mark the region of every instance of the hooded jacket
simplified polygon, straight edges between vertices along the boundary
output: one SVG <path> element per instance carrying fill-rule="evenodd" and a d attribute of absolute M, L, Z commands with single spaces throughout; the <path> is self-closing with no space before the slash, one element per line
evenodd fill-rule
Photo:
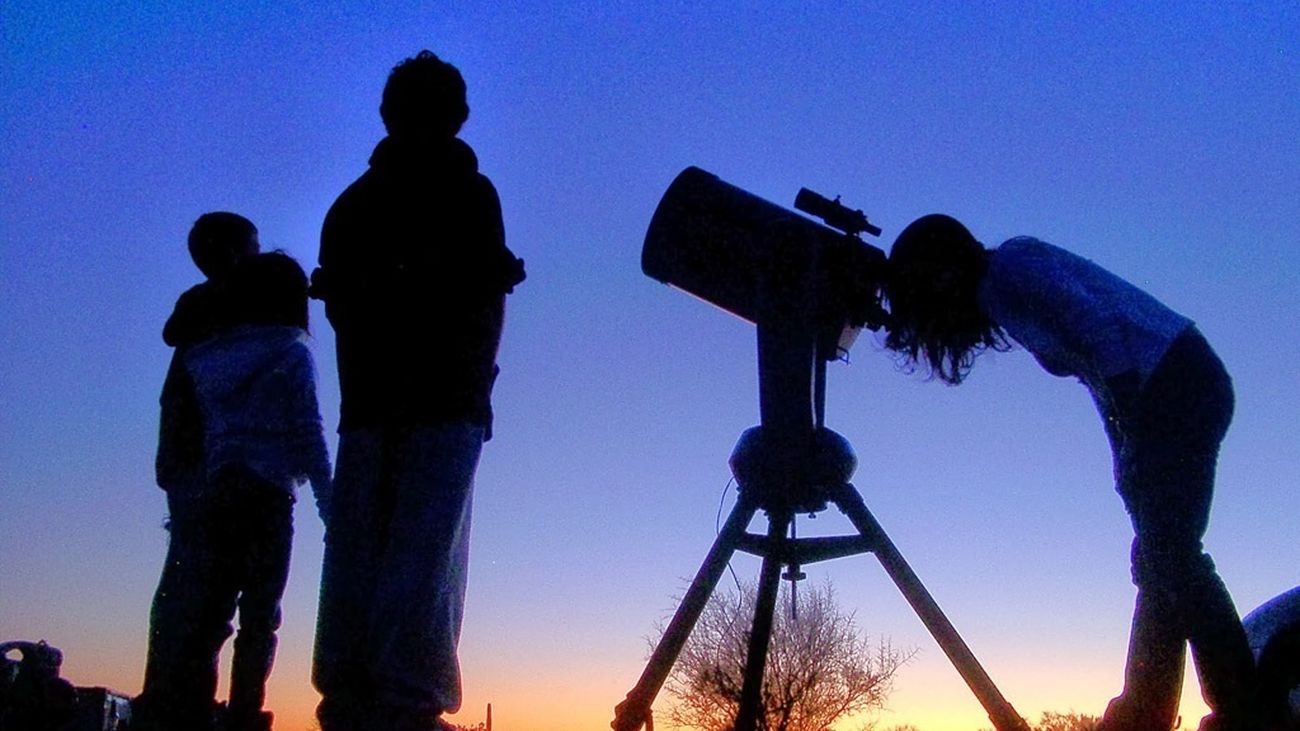
<path fill-rule="evenodd" d="M 210 478 L 226 466 L 239 466 L 291 493 L 299 482 L 310 479 L 318 505 L 327 504 L 331 487 L 329 460 L 317 401 L 314 365 L 304 331 L 295 327 L 269 326 L 244 326 L 189 348 L 184 355 L 185 367 L 193 382 L 204 425 L 205 469 Z"/>
<path fill-rule="evenodd" d="M 341 194 L 327 214 L 322 230 L 319 267 L 312 275 L 312 294 L 326 303 L 326 313 L 335 331 L 341 395 L 340 432 L 358 428 L 425 425 L 462 420 L 490 427 L 490 392 L 496 374 L 495 357 L 501 333 L 505 296 L 524 278 L 523 263 L 506 248 L 499 199 L 490 180 L 478 172 L 477 159 L 470 147 L 456 137 L 430 141 L 387 137 L 378 144 L 371 157 L 369 170 Z"/>

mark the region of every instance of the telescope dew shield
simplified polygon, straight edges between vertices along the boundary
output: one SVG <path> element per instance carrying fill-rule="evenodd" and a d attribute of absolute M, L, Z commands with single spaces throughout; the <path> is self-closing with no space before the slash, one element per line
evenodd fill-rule
<path fill-rule="evenodd" d="M 726 182 L 698 167 L 688 167 L 676 177 L 661 199 L 648 228 L 642 252 L 642 269 L 646 275 L 685 291 L 755 324 L 760 320 L 765 295 L 770 298 L 771 277 L 788 264 L 794 264 L 784 274 L 813 270 L 823 242 L 840 235 L 835 231 Z M 791 243 L 799 247 L 799 262 L 791 262 Z"/>

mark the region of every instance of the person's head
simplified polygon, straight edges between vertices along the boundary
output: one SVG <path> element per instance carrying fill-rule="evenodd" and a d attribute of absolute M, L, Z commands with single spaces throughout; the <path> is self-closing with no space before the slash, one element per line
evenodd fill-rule
<path fill-rule="evenodd" d="M 951 217 L 939 213 L 918 218 L 900 233 L 890 252 L 886 294 L 892 320 L 885 346 L 900 354 L 911 364 L 925 362 L 932 375 L 949 384 L 959 384 L 968 372 L 974 357 L 986 348 L 1005 348 L 1005 340 L 998 326 L 983 313 L 978 303 L 978 288 L 988 266 L 988 252 L 963 224 Z"/>
<path fill-rule="evenodd" d="M 418 137 L 425 138 L 454 137 L 468 117 L 469 111 L 466 99 L 466 85 L 458 69 L 426 49 L 415 56 L 404 60 L 392 69 L 383 91 L 380 114 L 389 135 L 397 137 Z"/>
<path fill-rule="evenodd" d="M 229 280 L 233 322 L 239 325 L 288 326 L 308 329 L 308 279 L 300 265 L 289 255 L 281 251 L 273 251 L 248 257 L 236 267 Z"/>
<path fill-rule="evenodd" d="M 258 253 L 260 247 L 257 228 L 247 218 L 231 212 L 220 211 L 203 214 L 196 220 L 188 236 L 188 249 L 195 264 L 208 279 L 221 278 L 231 273 L 238 262 L 247 257 Z"/>

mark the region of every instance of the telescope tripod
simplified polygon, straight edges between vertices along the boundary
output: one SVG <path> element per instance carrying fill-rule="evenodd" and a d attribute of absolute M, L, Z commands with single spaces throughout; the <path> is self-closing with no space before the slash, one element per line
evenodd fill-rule
<path fill-rule="evenodd" d="M 773 253 L 752 284 L 757 294 L 753 320 L 757 327 L 760 425 L 744 432 L 729 461 L 739 487 L 739 499 L 719 533 L 635 686 L 615 709 L 614 731 L 654 730 L 650 708 L 735 551 L 742 550 L 762 558 L 739 707 L 733 731 L 757 731 L 762 715 L 762 683 L 783 565 L 797 578 L 801 565 L 863 553 L 873 553 L 986 710 L 997 731 L 1029 731 L 1029 727 L 1004 698 L 849 482 L 858 462 L 846 439 L 825 427 L 826 363 L 843 351 L 844 334 L 855 332 L 839 298 L 827 295 L 826 277 L 833 264 L 806 255 L 804 242 L 777 229 L 769 240 Z M 824 510 L 831 502 L 851 521 L 857 535 L 803 538 L 789 537 L 795 514 Z M 768 529 L 765 535 L 748 533 L 749 523 L 760 509 L 767 515 Z"/>
<path fill-rule="evenodd" d="M 753 624 L 750 634 L 742 693 L 734 731 L 756 731 L 760 717 L 762 682 L 783 566 L 790 566 L 790 576 L 798 576 L 801 565 L 864 553 L 874 554 L 986 710 L 997 731 L 1028 731 L 1028 726 L 1003 696 L 867 507 L 859 492 L 848 481 L 857 463 L 849 444 L 835 432 L 820 427 L 815 433 L 811 449 L 804 452 L 800 473 L 805 481 L 804 490 L 778 492 L 771 489 L 774 475 L 791 467 L 772 459 L 764 445 L 764 427 L 754 427 L 743 434 L 730 461 L 739 485 L 739 499 L 714 542 L 648 662 L 636 686 L 618 706 L 611 727 L 616 731 L 654 730 L 650 708 L 735 551 L 739 550 L 762 557 Z M 825 509 L 827 502 L 834 504 L 855 526 L 857 535 L 802 538 L 788 537 L 795 514 Z M 765 536 L 748 532 L 748 526 L 759 509 L 767 514 L 768 528 Z M 799 500 L 784 499 L 789 493 L 801 496 Z"/>

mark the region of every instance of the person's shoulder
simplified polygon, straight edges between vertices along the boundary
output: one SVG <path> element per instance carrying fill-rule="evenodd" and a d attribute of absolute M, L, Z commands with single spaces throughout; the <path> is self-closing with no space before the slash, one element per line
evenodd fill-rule
<path fill-rule="evenodd" d="M 286 353 L 294 355 L 305 354 L 310 357 L 309 336 L 305 330 L 299 327 L 288 325 L 249 323 L 226 328 L 215 336 L 192 348 L 190 352 L 201 356 L 214 353 Z"/>
<path fill-rule="evenodd" d="M 221 289 L 212 281 L 204 281 L 189 288 L 180 294 L 163 329 L 163 340 L 168 345 L 174 347 L 192 344 L 209 336 L 212 324 L 219 314 L 223 312 L 226 302 L 221 296 Z"/>
<path fill-rule="evenodd" d="M 216 284 L 209 280 L 205 280 L 186 289 L 178 297 L 176 303 L 176 308 L 191 306 L 201 303 L 212 297 L 217 288 Z"/>
<path fill-rule="evenodd" d="M 385 147 L 382 141 L 376 147 L 368 159 L 366 168 L 344 188 L 336 198 L 332 206 L 334 208 L 347 205 L 360 197 L 365 197 L 383 184 L 386 175 L 384 170 L 385 166 L 376 162 L 386 157 L 381 151 Z"/>
<path fill-rule="evenodd" d="M 345 187 L 339 194 L 331 206 L 331 210 L 346 206 L 360 198 L 365 197 L 374 191 L 379 176 L 371 169 L 365 171 Z"/>
<path fill-rule="evenodd" d="M 989 250 L 988 265 L 981 287 L 985 297 L 997 296 L 1018 299 L 1032 292 L 1044 292 L 1060 285 L 1062 272 L 1071 269 L 1071 263 L 1075 257 L 1065 250 L 1032 236 L 1016 236 Z"/>
<path fill-rule="evenodd" d="M 990 266 L 994 268 L 1017 267 L 1044 264 L 1051 261 L 1074 256 L 1065 250 L 1035 237 L 1023 235 L 1010 238 L 990 251 Z"/>
<path fill-rule="evenodd" d="M 1014 253 L 1041 253 L 1060 249 L 1035 237 L 1027 235 L 1020 235 L 1009 238 L 997 247 L 994 251 Z"/>
<path fill-rule="evenodd" d="M 352 182 L 337 196 L 328 209 L 322 223 L 322 236 L 326 237 L 343 233 L 364 219 L 366 213 L 374 207 L 377 201 L 384 197 L 379 190 L 374 172 L 369 169 Z"/>

